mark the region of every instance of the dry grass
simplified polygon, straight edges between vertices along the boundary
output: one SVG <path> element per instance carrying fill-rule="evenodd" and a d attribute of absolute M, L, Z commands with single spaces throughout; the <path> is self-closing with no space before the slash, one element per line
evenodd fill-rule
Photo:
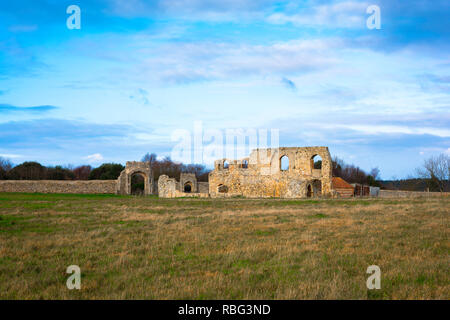
<path fill-rule="evenodd" d="M 449 197 L 429 199 L 319 200 L 173 199 L 109 196 L 4 194 L 0 195 L 0 298 L 5 299 L 365 299 L 449 299 Z M 82 290 L 68 290 L 65 285 L 68 276 L 64 271 L 71 264 L 79 265 L 82 272 Z M 367 267 L 374 264 L 380 266 L 382 274 L 381 290 L 366 290 Z"/>

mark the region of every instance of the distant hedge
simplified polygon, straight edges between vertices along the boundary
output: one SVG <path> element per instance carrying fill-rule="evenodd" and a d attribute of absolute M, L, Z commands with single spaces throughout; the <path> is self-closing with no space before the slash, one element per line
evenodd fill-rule
<path fill-rule="evenodd" d="M 16 166 L 12 165 L 10 161 L 0 157 L 0 180 L 89 180 L 113 180 L 117 179 L 124 167 L 120 164 L 109 163 L 103 164 L 98 168 L 94 169 L 87 165 L 80 166 L 75 168 L 58 166 L 52 167 L 46 167 L 37 162 L 31 161 L 25 162 Z"/>
<path fill-rule="evenodd" d="M 114 180 L 118 178 L 122 170 L 126 169 L 123 165 L 119 164 L 109 163 L 105 163 L 107 164 L 102 164 L 100 167 L 93 169 L 89 175 L 89 180 Z"/>

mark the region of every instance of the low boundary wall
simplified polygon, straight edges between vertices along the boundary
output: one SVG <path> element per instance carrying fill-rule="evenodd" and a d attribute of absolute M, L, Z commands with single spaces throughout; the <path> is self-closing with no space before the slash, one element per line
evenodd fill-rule
<path fill-rule="evenodd" d="M 442 192 L 420 192 L 414 191 L 392 190 L 380 190 L 379 193 L 379 198 L 407 198 L 428 197 L 435 197 L 446 196 L 450 196 L 449 192 L 440 193 Z"/>
<path fill-rule="evenodd" d="M 117 180 L 38 180 L 0 180 L 0 192 L 12 192 L 35 193 L 57 193 L 80 194 L 116 194 Z"/>

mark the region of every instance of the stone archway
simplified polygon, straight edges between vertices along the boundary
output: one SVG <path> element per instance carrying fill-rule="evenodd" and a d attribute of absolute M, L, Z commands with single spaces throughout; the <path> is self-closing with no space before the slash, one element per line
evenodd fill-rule
<path fill-rule="evenodd" d="M 189 181 L 184 183 L 183 192 L 188 193 L 194 192 L 193 191 L 193 186 L 192 182 Z"/>
<path fill-rule="evenodd" d="M 144 180 L 144 195 L 149 195 L 153 193 L 153 174 L 151 168 L 150 163 L 146 162 L 127 162 L 125 169 L 121 173 L 117 181 L 117 194 L 130 195 L 132 190 L 131 191 L 132 184 L 131 182 L 132 176 L 138 174 L 142 176 Z"/>
<path fill-rule="evenodd" d="M 187 193 L 197 193 L 198 191 L 198 183 L 195 174 L 191 173 L 180 173 L 179 191 Z"/>
<path fill-rule="evenodd" d="M 131 175 L 131 184 L 130 182 L 131 188 L 131 194 L 136 195 L 144 195 L 145 191 L 145 177 L 139 172 L 137 172 Z"/>

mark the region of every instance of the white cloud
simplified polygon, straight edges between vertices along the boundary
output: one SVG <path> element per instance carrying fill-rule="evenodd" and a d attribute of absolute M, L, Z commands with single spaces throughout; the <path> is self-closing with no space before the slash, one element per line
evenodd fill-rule
<path fill-rule="evenodd" d="M 19 158 L 23 157 L 22 155 L 14 154 L 0 154 L 0 157 L 9 158 Z"/>
<path fill-rule="evenodd" d="M 320 5 L 309 9 L 297 8 L 298 13 L 291 14 L 289 15 L 285 13 L 274 13 L 267 18 L 267 22 L 274 24 L 282 24 L 291 23 L 297 26 L 328 26 L 346 28 L 365 27 L 365 21 L 367 17 L 365 9 L 370 5 L 365 2 L 345 1 L 326 5 Z"/>
<path fill-rule="evenodd" d="M 266 76 L 303 73 L 328 67 L 337 63 L 333 50 L 344 45 L 339 39 L 316 39 L 314 40 L 294 40 L 266 45 L 240 45 L 220 43 L 198 43 L 170 44 L 158 49 L 144 49 L 138 54 L 148 57 L 138 65 L 140 75 L 145 75 L 146 79 L 155 75 L 167 82 L 180 83 L 201 80 L 236 78 L 241 76 L 258 75 Z"/>
<path fill-rule="evenodd" d="M 387 134 L 391 133 L 406 134 L 421 134 L 419 135 L 427 134 L 445 138 L 450 137 L 450 130 L 444 128 L 422 127 L 405 126 L 397 125 L 376 125 L 364 124 L 360 125 L 346 124 L 326 124 L 326 128 L 336 128 L 349 129 L 361 132 L 365 134 Z"/>
<path fill-rule="evenodd" d="M 90 163 L 94 163 L 102 161 L 104 159 L 102 155 L 99 153 L 94 153 L 96 154 L 89 155 L 83 158 L 83 159 L 88 161 Z"/>
<path fill-rule="evenodd" d="M 277 1 L 273 0 L 208 0 L 153 0 L 149 1 L 139 0 L 114 0 L 109 3 L 109 7 L 107 11 L 111 14 L 124 17 L 171 17 L 182 18 L 188 20 L 221 21 L 236 21 L 243 17 L 256 16 L 262 17 L 263 11 L 268 9 Z"/>

